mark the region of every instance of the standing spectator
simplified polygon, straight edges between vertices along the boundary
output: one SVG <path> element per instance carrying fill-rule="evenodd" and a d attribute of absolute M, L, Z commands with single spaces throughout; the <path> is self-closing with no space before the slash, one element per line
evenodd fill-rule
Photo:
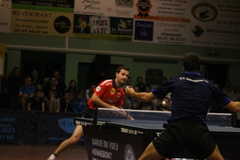
<path fill-rule="evenodd" d="M 54 91 L 56 95 L 55 94 L 55 98 L 60 98 L 62 96 L 61 93 L 61 92 L 58 86 L 57 85 L 57 78 L 53 76 L 51 78 L 50 76 L 49 82 L 44 88 L 44 94 L 47 99 L 49 99 L 49 91 L 52 90 Z"/>
<path fill-rule="evenodd" d="M 66 89 L 66 91 L 68 91 L 71 95 L 71 97 L 72 99 L 76 97 L 77 87 L 77 85 L 76 80 L 72 80 L 74 79 L 70 80 L 69 85 Z"/>
<path fill-rule="evenodd" d="M 61 95 L 63 95 L 66 88 L 66 85 L 63 79 L 62 79 L 58 70 L 56 70 L 53 72 L 53 76 L 56 77 L 56 81 L 57 89 L 58 87 L 61 93 Z"/>
<path fill-rule="evenodd" d="M 39 75 L 38 71 L 34 69 L 34 70 L 31 71 L 31 76 L 33 85 L 36 87 L 36 85 L 41 84 L 39 79 Z"/>
<path fill-rule="evenodd" d="M 27 110 L 30 111 L 45 111 L 45 102 L 43 96 L 42 98 L 43 91 L 41 90 L 36 90 L 35 95 L 34 93 L 34 97 L 28 99 L 27 106 Z"/>
<path fill-rule="evenodd" d="M 44 79 L 44 88 L 49 86 L 50 84 L 51 86 L 51 78 L 54 77 L 56 78 L 55 83 L 55 84 L 59 91 L 60 95 L 63 95 L 66 88 L 66 85 L 64 81 L 60 76 L 60 75 L 59 71 L 55 70 L 50 77 Z"/>
<path fill-rule="evenodd" d="M 65 91 L 64 95 L 60 100 L 60 112 L 72 112 L 72 104 L 71 93 L 69 91 Z"/>
<path fill-rule="evenodd" d="M 18 98 L 19 94 L 19 87 L 23 84 L 23 80 L 21 76 L 20 75 L 20 69 L 17 67 L 15 67 L 12 71 L 11 75 L 8 77 L 7 82 L 8 87 L 9 91 L 9 105 L 11 110 L 18 110 L 19 104 Z"/>
<path fill-rule="evenodd" d="M 19 94 L 21 107 L 24 112 L 26 109 L 27 102 L 28 98 L 34 97 L 33 96 L 35 92 L 35 88 L 33 84 L 32 83 L 31 77 L 30 76 L 26 76 L 28 77 L 25 77 L 25 80 L 23 85 L 19 87 Z"/>
<path fill-rule="evenodd" d="M 77 91 L 76 96 L 73 100 L 72 103 L 73 112 L 76 113 L 78 113 L 84 115 L 88 108 L 87 106 L 87 102 L 85 98 L 84 99 L 84 95 L 82 91 L 80 89 L 79 91 Z"/>

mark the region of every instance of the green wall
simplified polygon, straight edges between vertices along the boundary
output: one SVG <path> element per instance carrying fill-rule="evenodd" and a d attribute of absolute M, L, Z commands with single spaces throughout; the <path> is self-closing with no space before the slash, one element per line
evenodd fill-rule
<path fill-rule="evenodd" d="M 135 84 L 137 75 L 145 77 L 145 73 L 147 69 L 162 69 L 166 77 L 170 77 L 178 73 L 182 72 L 182 68 L 181 61 L 184 54 L 191 51 L 200 53 L 203 57 L 206 63 L 221 64 L 225 64 L 230 65 L 228 78 L 235 84 L 240 85 L 240 74 L 238 74 L 240 67 L 240 50 L 234 49 L 201 47 L 187 46 L 163 44 L 132 42 L 124 42 L 104 40 L 71 38 L 65 37 L 43 36 L 23 35 L 3 33 L 0 33 L 0 43 L 5 43 L 7 56 L 6 61 L 6 77 L 15 66 L 20 66 L 21 60 L 21 50 L 27 50 L 36 51 L 66 53 L 66 60 L 65 81 L 67 85 L 70 79 L 77 79 L 78 67 L 78 63 L 83 62 L 91 63 L 93 61 L 95 54 L 104 54 L 111 55 L 111 64 L 124 64 L 130 67 L 133 84 Z"/>

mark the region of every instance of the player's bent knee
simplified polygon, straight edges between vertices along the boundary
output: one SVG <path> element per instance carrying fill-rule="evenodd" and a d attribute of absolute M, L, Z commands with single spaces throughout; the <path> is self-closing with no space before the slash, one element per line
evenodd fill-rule
<path fill-rule="evenodd" d="M 215 149 L 211 155 L 206 159 L 209 160 L 224 160 L 224 159 L 221 154 L 219 150 L 217 144 L 215 148 Z"/>
<path fill-rule="evenodd" d="M 81 138 L 80 136 L 72 136 L 70 139 L 70 143 L 73 144 L 75 144 L 79 142 Z"/>

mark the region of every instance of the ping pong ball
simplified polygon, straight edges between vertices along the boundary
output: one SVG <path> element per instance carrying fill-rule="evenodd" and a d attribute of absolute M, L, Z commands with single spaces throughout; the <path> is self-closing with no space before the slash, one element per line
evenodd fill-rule
<path fill-rule="evenodd" d="M 162 101 L 162 105 L 166 105 L 166 101 Z"/>

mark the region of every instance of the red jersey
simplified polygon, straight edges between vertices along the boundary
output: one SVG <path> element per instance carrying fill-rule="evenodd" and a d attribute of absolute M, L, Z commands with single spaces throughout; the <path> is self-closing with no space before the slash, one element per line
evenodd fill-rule
<path fill-rule="evenodd" d="M 124 103 L 124 91 L 122 87 L 117 89 L 115 84 L 115 80 L 104 80 L 98 85 L 94 91 L 95 94 L 104 102 L 110 105 L 118 106 L 122 106 Z M 92 101 L 92 98 L 90 98 L 88 102 L 88 107 L 92 109 L 99 106 L 94 105 Z"/>

